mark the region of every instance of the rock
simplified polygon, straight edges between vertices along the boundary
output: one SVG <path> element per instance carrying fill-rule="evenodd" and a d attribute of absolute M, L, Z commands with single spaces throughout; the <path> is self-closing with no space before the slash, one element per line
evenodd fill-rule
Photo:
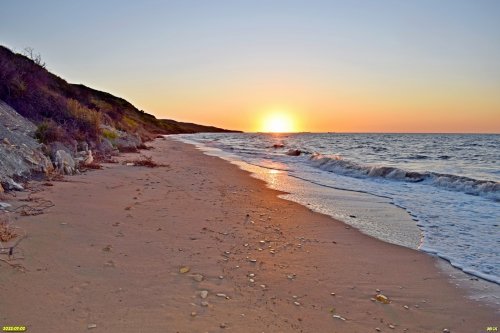
<path fill-rule="evenodd" d="M 180 268 L 179 271 L 181 274 L 184 274 L 189 272 L 190 270 L 190 268 L 186 266 L 184 266 Z"/>
<path fill-rule="evenodd" d="M 12 205 L 10 205 L 10 204 L 2 202 L 0 202 L 0 210 L 4 210 Z"/>
<path fill-rule="evenodd" d="M 84 166 L 92 164 L 94 160 L 92 153 L 92 150 L 86 150 L 88 151 L 83 151 L 77 152 L 75 159 L 78 165 L 82 165 Z"/>
<path fill-rule="evenodd" d="M 403 308 L 405 308 L 407 310 L 410 308 L 406 305 L 404 305 Z"/>
<path fill-rule="evenodd" d="M 446 328 L 444 330 L 443 328 L 443 333 L 450 333 L 450 330 Z"/>
<path fill-rule="evenodd" d="M 221 323 L 220 326 L 220 328 L 226 328 L 226 324 L 225 323 Z"/>
<path fill-rule="evenodd" d="M 381 329 L 377 327 L 377 328 L 374 329 L 378 332 L 382 331 L 381 330 Z"/>
<path fill-rule="evenodd" d="M 200 282 L 203 281 L 204 277 L 204 276 L 200 274 L 196 274 L 191 277 L 193 277 L 193 281 L 194 279 L 196 282 Z"/>
<path fill-rule="evenodd" d="M 299 302 L 295 301 L 294 303 L 296 306 L 300 306 L 301 304 Z"/>
<path fill-rule="evenodd" d="M 110 143 L 113 149 L 117 149 L 121 152 L 137 152 L 139 147 L 142 145 L 142 141 L 138 135 L 134 135 L 117 129 L 110 126 L 104 125 L 99 126 L 107 135 L 105 139 Z M 104 144 L 108 150 L 110 149 L 108 143 L 104 143 Z"/>
<path fill-rule="evenodd" d="M 204 290 L 200 291 L 200 296 L 202 299 L 206 299 L 208 296 L 208 291 Z"/>
<path fill-rule="evenodd" d="M 284 146 L 284 144 L 283 143 L 279 143 L 277 144 L 273 144 L 273 145 L 272 147 L 276 149 L 279 148 L 283 148 Z"/>
<path fill-rule="evenodd" d="M 395 326 L 391 324 L 390 323 L 389 328 L 394 329 L 395 329 Z"/>
<path fill-rule="evenodd" d="M 333 318 L 339 319 L 340 320 L 345 321 L 347 320 L 343 317 L 339 315 L 333 315 Z"/>
<path fill-rule="evenodd" d="M 97 328 L 97 325 L 95 324 L 89 324 L 87 327 L 87 329 L 90 329 Z"/>
<path fill-rule="evenodd" d="M 2 101 L 0 101 L 0 137 L 2 141 L 0 141 L 0 184 L 4 190 L 24 190 L 16 181 L 26 180 L 34 175 L 41 174 L 47 174 L 53 170 L 53 166 L 50 160 L 43 152 L 43 146 L 34 139 L 34 134 L 36 130 L 36 126 L 16 112 L 15 110 Z"/>
<path fill-rule="evenodd" d="M 256 281 L 254 279 L 250 278 L 249 281 L 250 283 L 254 283 Z"/>
<path fill-rule="evenodd" d="M 55 156 L 54 164 L 56 168 L 56 170 L 62 174 L 70 175 L 75 174 L 76 170 L 76 165 L 75 161 L 72 157 L 67 151 L 61 149 L 56 151 Z"/>
<path fill-rule="evenodd" d="M 195 312 L 191 312 L 191 316 L 194 317 L 198 314 Z"/>
<path fill-rule="evenodd" d="M 390 301 L 385 295 L 379 294 L 375 296 L 375 299 L 380 302 L 385 304 L 389 304 L 390 302 Z"/>
<path fill-rule="evenodd" d="M 221 297 L 225 298 L 228 296 L 226 294 L 222 293 L 217 293 L 216 295 L 217 297 Z"/>
<path fill-rule="evenodd" d="M 206 307 L 208 307 L 209 303 L 205 301 L 202 301 L 201 304 L 201 306 Z"/>
<path fill-rule="evenodd" d="M 302 152 L 300 150 L 296 149 L 290 149 L 286 154 L 286 155 L 293 156 L 300 156 Z"/>
<path fill-rule="evenodd" d="M 330 294 L 333 296 L 337 295 L 333 292 Z"/>

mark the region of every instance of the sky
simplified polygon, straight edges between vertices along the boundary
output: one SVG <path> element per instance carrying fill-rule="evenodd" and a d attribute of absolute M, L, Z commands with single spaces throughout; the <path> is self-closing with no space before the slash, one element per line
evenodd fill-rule
<path fill-rule="evenodd" d="M 0 1 L 0 43 L 19 52 L 30 46 L 42 56 L 49 70 L 72 83 L 79 83 L 123 97 L 139 108 L 159 117 L 248 131 L 266 130 L 276 123 L 289 130 L 319 132 L 469 132 L 500 133 L 500 1 L 421 0 L 337 1 L 292 0 L 162 1 L 31 1 Z"/>

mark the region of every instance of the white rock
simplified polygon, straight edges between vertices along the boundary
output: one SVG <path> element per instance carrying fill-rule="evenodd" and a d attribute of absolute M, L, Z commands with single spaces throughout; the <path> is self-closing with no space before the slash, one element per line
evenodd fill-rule
<path fill-rule="evenodd" d="M 200 297 L 203 299 L 207 298 L 208 294 L 208 291 L 204 290 L 200 291 Z"/>
<path fill-rule="evenodd" d="M 196 274 L 192 276 L 193 278 L 196 282 L 200 282 L 203 281 L 204 277 L 204 276 L 200 274 Z"/>

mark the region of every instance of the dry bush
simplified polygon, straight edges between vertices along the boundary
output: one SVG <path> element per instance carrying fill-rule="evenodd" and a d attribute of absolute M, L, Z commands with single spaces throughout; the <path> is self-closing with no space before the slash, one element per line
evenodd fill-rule
<path fill-rule="evenodd" d="M 12 228 L 5 217 L 6 216 L 0 216 L 0 241 L 3 242 L 7 242 L 12 239 L 16 237 L 17 235 L 14 228 Z"/>
<path fill-rule="evenodd" d="M 135 166 L 142 166 L 151 168 L 160 167 L 165 167 L 169 165 L 160 164 L 152 160 L 152 157 L 143 156 L 142 155 L 140 159 L 132 160 L 128 160 L 123 163 L 126 164 L 131 163 Z"/>
<path fill-rule="evenodd" d="M 95 162 L 91 162 L 93 163 L 87 164 L 82 166 L 81 169 L 85 170 L 86 169 L 90 169 L 99 170 L 103 168 L 101 164 Z"/>

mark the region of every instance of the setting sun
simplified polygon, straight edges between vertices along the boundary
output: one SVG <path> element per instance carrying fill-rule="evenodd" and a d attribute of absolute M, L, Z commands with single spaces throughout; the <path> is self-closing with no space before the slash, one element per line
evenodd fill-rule
<path fill-rule="evenodd" d="M 294 132 L 295 130 L 293 119 L 288 115 L 284 113 L 274 113 L 267 116 L 263 119 L 262 127 L 261 131 L 266 132 L 279 133 L 283 133 Z"/>

